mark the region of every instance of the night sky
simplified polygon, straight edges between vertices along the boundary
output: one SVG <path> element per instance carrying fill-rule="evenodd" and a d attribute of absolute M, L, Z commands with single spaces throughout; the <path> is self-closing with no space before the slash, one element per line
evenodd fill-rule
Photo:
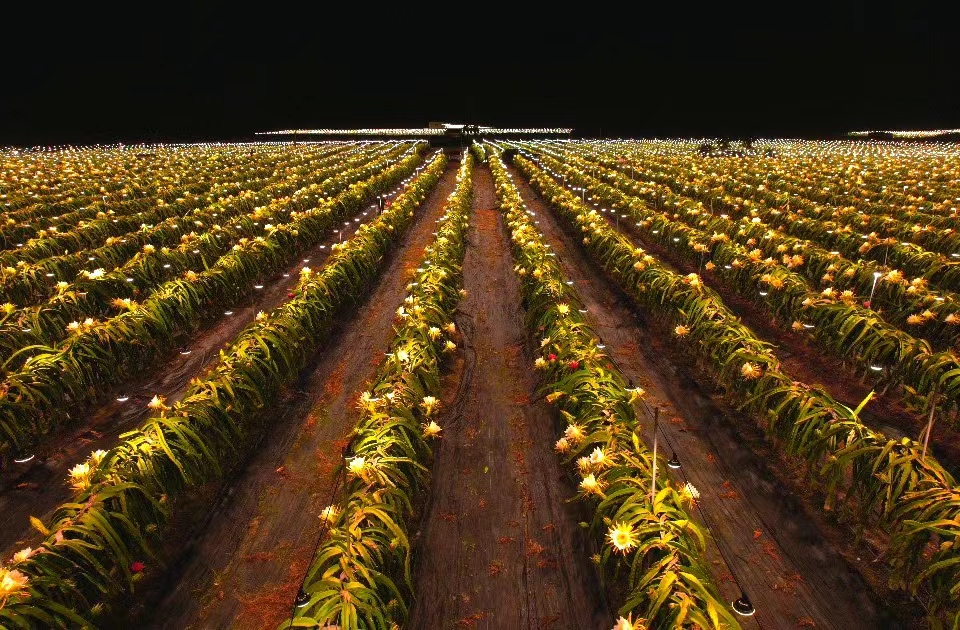
<path fill-rule="evenodd" d="M 508 9 L 474 2 L 471 17 L 422 17 L 423 9 L 399 7 L 394 17 L 371 5 L 350 4 L 359 10 L 353 19 L 333 20 L 321 11 L 310 16 L 264 4 L 256 16 L 239 7 L 218 10 L 157 5 L 149 14 L 139 8 L 113 12 L 85 5 L 68 14 L 44 4 L 6 24 L 2 46 L 5 68 L 0 96 L 0 144 L 20 145 L 132 141 L 245 139 L 254 131 L 297 127 L 422 126 L 431 120 L 505 126 L 573 126 L 579 134 L 594 136 L 825 136 L 853 129 L 960 128 L 960 38 L 949 21 L 910 2 L 888 11 L 876 3 L 830 4 L 828 10 L 801 3 L 735 10 L 729 4 L 713 3 L 710 10 L 675 2 L 668 11 L 623 13 L 600 3 L 586 4 L 572 14 L 547 8 L 538 16 L 520 16 Z"/>

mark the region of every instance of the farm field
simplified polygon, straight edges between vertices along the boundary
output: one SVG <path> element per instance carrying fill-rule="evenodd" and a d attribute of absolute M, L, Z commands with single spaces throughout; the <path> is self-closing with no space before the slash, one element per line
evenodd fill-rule
<path fill-rule="evenodd" d="M 731 147 L 695 140 L 505 140 L 441 149 L 424 139 L 119 146 L 0 152 L 0 622 L 3 628 L 701 628 L 947 628 L 960 626 L 960 299 L 960 146 L 952 143 L 770 140 Z"/>

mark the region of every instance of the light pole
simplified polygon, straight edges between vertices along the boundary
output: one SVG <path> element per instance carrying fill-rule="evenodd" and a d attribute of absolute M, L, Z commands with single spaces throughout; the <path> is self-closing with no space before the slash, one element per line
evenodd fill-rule
<path fill-rule="evenodd" d="M 751 616 L 755 614 L 756 610 L 742 586 L 727 555 L 724 550 L 719 537 L 716 536 L 706 513 L 696 500 L 699 493 L 691 497 L 694 505 L 711 535 L 717 543 L 717 548 L 722 559 L 740 592 L 740 596 L 731 603 L 734 612 L 741 616 Z M 650 510 L 655 511 L 654 503 L 656 495 L 656 480 L 658 465 L 657 457 L 658 451 L 658 434 L 659 407 L 654 407 L 654 437 L 651 494 L 651 503 Z M 668 467 L 675 470 L 681 469 L 681 463 L 674 447 L 673 455 L 667 463 Z M 692 486 L 685 474 L 680 473 L 685 481 L 688 488 Z M 665 438 L 669 447 L 673 447 L 668 437 L 665 432 Z"/>

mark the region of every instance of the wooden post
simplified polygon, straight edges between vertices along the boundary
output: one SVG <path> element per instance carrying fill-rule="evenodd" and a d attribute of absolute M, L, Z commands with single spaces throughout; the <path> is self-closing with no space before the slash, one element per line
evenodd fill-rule
<path fill-rule="evenodd" d="M 655 502 L 656 490 L 657 464 L 658 436 L 659 407 L 654 407 L 654 437 L 653 460 L 651 491 L 651 511 Z"/>
<path fill-rule="evenodd" d="M 938 383 L 935 383 L 930 402 L 930 409 L 927 426 L 924 431 L 924 442 L 921 461 L 925 461 L 926 454 L 928 449 L 928 445 L 933 425 L 936 399 Z"/>

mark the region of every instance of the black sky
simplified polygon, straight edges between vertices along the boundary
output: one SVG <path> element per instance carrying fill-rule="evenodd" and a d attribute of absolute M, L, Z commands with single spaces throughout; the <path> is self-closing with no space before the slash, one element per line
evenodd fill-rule
<path fill-rule="evenodd" d="M 236 5 L 212 5 L 97 8 L 84 5 L 66 12 L 43 5 L 11 20 L 2 45 L 5 64 L 0 102 L 0 143 L 21 145 L 125 141 L 242 139 L 254 131 L 293 127 L 419 126 L 433 120 L 512 126 L 572 126 L 585 135 L 623 136 L 732 135 L 822 136 L 856 128 L 960 128 L 960 39 L 949 20 L 910 2 L 886 9 L 875 3 L 777 4 L 746 8 L 713 2 L 708 9 L 679 2 L 655 12 L 638 3 L 628 12 L 608 4 L 580 4 L 568 11 L 550 4 L 537 13 L 520 15 L 516 7 L 473 3 L 466 19 L 453 10 L 395 5 L 388 17 L 376 6 L 350 2 L 351 16 L 332 16 L 330 5 L 316 5 L 308 16 L 299 5 L 260 4 L 255 11 Z"/>

